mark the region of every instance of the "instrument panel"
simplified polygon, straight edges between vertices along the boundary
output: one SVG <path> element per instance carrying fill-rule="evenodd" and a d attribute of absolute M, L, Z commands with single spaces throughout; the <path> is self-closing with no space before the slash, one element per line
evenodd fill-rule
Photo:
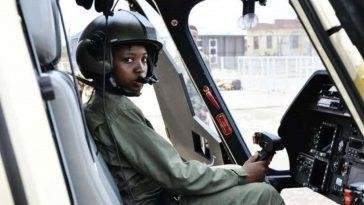
<path fill-rule="evenodd" d="M 322 71 L 317 73 L 311 78 L 290 107 L 283 119 L 279 130 L 279 134 L 285 142 L 286 147 L 290 160 L 291 172 L 295 182 L 300 186 L 308 187 L 328 197 L 341 204 L 364 204 L 364 139 L 357 127 L 340 95 L 325 72 Z"/>

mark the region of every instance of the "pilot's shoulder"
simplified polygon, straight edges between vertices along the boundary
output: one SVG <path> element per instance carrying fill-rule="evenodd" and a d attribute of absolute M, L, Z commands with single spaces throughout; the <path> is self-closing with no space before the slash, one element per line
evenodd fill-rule
<path fill-rule="evenodd" d="M 104 118 L 104 110 L 105 112 L 107 117 L 111 120 L 118 118 L 116 117 L 125 116 L 134 116 L 133 118 L 137 117 L 138 118 L 144 119 L 142 112 L 130 99 L 125 96 L 115 95 L 110 95 L 108 94 L 105 98 L 105 100 L 103 103 L 102 95 L 95 96 L 95 97 L 85 108 L 85 113 L 87 118 L 92 116 L 94 118 Z"/>

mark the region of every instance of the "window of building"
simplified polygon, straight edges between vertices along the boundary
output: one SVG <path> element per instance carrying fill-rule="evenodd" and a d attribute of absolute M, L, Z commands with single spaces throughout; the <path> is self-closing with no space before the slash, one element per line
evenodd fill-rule
<path fill-rule="evenodd" d="M 218 47 L 217 43 L 217 39 L 213 38 L 214 39 L 209 39 L 209 54 L 208 52 L 210 59 L 210 63 L 212 64 L 216 64 L 217 62 L 217 56 L 218 58 L 217 52 L 217 48 L 218 50 L 217 45 Z"/>
<path fill-rule="evenodd" d="M 211 51 L 214 50 L 215 50 L 215 54 L 216 54 L 217 46 L 217 39 L 209 39 L 209 50 L 210 52 L 209 53 L 211 54 Z"/>
<path fill-rule="evenodd" d="M 216 39 L 210 39 L 210 45 L 211 47 L 215 47 L 216 45 Z"/>
<path fill-rule="evenodd" d="M 270 49 L 272 48 L 272 35 L 271 37 L 270 35 L 266 37 L 267 48 Z"/>
<path fill-rule="evenodd" d="M 290 38 L 290 47 L 291 49 L 295 49 L 298 48 L 298 39 L 299 39 L 298 35 L 291 35 Z"/>
<path fill-rule="evenodd" d="M 200 51 L 202 50 L 202 40 L 200 39 L 199 38 L 196 42 L 197 46 Z"/>
<path fill-rule="evenodd" d="M 254 49 L 259 49 L 259 37 L 258 36 L 254 36 L 253 40 L 254 42 Z"/>
<path fill-rule="evenodd" d="M 216 54 L 216 50 L 217 49 L 213 48 L 211 49 L 210 50 L 210 54 L 215 55 Z"/>

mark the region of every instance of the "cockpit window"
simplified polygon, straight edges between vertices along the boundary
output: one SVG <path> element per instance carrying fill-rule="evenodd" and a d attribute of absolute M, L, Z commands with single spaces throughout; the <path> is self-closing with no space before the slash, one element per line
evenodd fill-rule
<path fill-rule="evenodd" d="M 257 25 L 247 30 L 239 19 L 242 14 L 242 0 L 207 0 L 196 5 L 190 13 L 189 22 L 191 34 L 195 37 L 195 43 L 220 91 L 252 154 L 259 150 L 259 146 L 253 145 L 252 138 L 254 132 L 265 131 L 277 134 L 281 118 L 294 98 L 315 70 L 324 69 L 322 63 L 293 10 L 287 0 L 281 0 L 267 1 L 267 5 L 263 7 L 256 3 L 255 12 L 258 18 Z M 285 150 L 276 154 L 271 165 L 274 169 L 284 170 L 289 168 L 288 157 Z"/>
<path fill-rule="evenodd" d="M 184 79 L 187 89 L 188 94 L 190 98 L 191 104 L 196 116 L 203 122 L 210 127 L 213 132 L 217 133 L 216 129 L 211 118 L 209 111 L 206 105 L 198 91 L 182 59 L 172 38 L 169 33 L 167 28 L 164 23 L 162 18 L 148 3 L 143 0 L 138 0 L 138 2 L 143 9 L 151 23 L 155 26 L 157 32 L 158 38 L 162 43 L 168 53 L 172 58 L 179 71 L 183 74 Z"/>

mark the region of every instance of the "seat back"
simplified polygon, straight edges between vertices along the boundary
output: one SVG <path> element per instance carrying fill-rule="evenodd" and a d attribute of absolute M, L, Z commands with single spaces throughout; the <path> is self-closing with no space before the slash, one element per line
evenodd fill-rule
<path fill-rule="evenodd" d="M 50 77 L 55 96 L 54 100 L 49 101 L 49 109 L 52 119 L 56 138 L 57 138 L 59 149 L 64 162 L 63 165 L 68 179 L 68 183 L 74 200 L 76 204 L 98 204 L 102 205 L 109 204 L 122 204 L 121 197 L 114 181 L 104 161 L 96 149 L 95 143 L 84 126 L 82 119 L 82 114 L 78 105 L 77 96 L 72 79 L 66 74 L 59 71 L 51 71 L 45 74 Z"/>
<path fill-rule="evenodd" d="M 40 79 L 44 79 L 43 76 L 48 76 L 52 85 L 52 89 L 54 93 L 54 99 L 46 102 L 51 124 L 53 129 L 56 143 L 59 151 L 67 185 L 74 204 L 112 205 L 117 204 L 123 204 L 119 192 L 107 167 L 103 159 L 97 152 L 95 144 L 85 125 L 78 99 L 77 90 L 74 85 L 73 81 L 68 75 L 58 71 L 53 70 L 61 55 L 61 47 L 60 21 L 57 0 L 40 0 L 35 3 L 31 0 L 20 0 L 20 6 L 23 12 L 26 28 L 29 33 L 30 41 L 33 50 L 37 58 L 38 73 L 48 70 L 52 70 L 41 74 Z M 46 90 L 49 95 L 49 86 L 41 89 Z"/>

